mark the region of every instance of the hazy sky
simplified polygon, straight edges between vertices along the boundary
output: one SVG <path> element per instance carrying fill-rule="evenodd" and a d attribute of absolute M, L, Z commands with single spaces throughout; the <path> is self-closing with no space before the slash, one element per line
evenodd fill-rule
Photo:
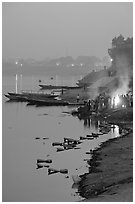
<path fill-rule="evenodd" d="M 2 5 L 2 57 L 5 58 L 34 58 L 40 60 L 44 59 L 48 57 L 52 58 L 69 55 L 75 58 L 80 55 L 94 55 L 100 57 L 107 55 L 107 50 L 111 45 L 112 38 L 121 34 L 125 37 L 129 37 L 133 36 L 133 7 L 132 3 L 119 3 L 115 2 L 107 3 L 94 3 L 90 2 L 84 3 L 79 2 L 75 3 L 70 3 L 66 2 L 60 3 L 46 3 L 48 2 L 36 3 L 32 2 L 28 3 L 22 3 L 4 2 Z"/>

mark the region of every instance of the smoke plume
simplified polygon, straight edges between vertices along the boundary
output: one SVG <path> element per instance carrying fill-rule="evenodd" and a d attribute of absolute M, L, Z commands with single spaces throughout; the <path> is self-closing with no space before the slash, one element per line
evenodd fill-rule
<path fill-rule="evenodd" d="M 126 54 L 120 54 L 122 55 L 118 55 L 116 58 L 116 66 L 117 74 L 116 74 L 118 78 L 119 81 L 117 91 L 116 90 L 117 94 L 126 94 L 129 90 L 129 84 L 132 74 L 132 67 Z"/>

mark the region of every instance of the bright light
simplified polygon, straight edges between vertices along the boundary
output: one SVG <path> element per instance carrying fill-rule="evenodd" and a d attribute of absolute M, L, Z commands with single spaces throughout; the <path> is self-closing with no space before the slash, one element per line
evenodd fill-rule
<path fill-rule="evenodd" d="M 120 103 L 120 99 L 118 95 L 114 96 L 116 97 L 112 97 L 112 107 L 118 107 L 116 106 Z"/>
<path fill-rule="evenodd" d="M 116 106 L 120 103 L 120 99 L 118 95 L 115 97 L 115 106 Z"/>
<path fill-rule="evenodd" d="M 110 61 L 112 62 L 113 60 L 111 57 Z"/>
<path fill-rule="evenodd" d="M 122 108 L 126 108 L 126 104 L 125 106 L 123 103 Z"/>
<path fill-rule="evenodd" d="M 15 64 L 17 65 L 18 63 L 16 60 Z"/>

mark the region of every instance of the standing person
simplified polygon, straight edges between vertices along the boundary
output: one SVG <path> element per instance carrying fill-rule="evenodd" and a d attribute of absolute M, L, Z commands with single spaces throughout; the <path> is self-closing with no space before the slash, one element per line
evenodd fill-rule
<path fill-rule="evenodd" d="M 95 101 L 95 111 L 98 112 L 99 106 L 99 102 L 98 97 Z"/>
<path fill-rule="evenodd" d="M 111 97 L 109 95 L 108 100 L 108 105 L 107 105 L 110 110 L 111 106 Z"/>
<path fill-rule="evenodd" d="M 90 111 L 91 109 L 91 100 L 88 101 L 88 107 Z"/>
<path fill-rule="evenodd" d="M 77 96 L 77 104 L 79 102 L 80 98 L 79 93 Z"/>
<path fill-rule="evenodd" d="M 115 96 L 113 99 L 113 110 L 115 107 Z"/>
<path fill-rule="evenodd" d="M 93 111 L 95 108 L 95 104 L 94 100 L 91 100 L 91 110 Z"/>
<path fill-rule="evenodd" d="M 133 107 L 133 95 L 131 95 L 130 104 L 131 107 Z"/>
<path fill-rule="evenodd" d="M 61 93 L 63 96 L 63 89 L 62 87 Z"/>

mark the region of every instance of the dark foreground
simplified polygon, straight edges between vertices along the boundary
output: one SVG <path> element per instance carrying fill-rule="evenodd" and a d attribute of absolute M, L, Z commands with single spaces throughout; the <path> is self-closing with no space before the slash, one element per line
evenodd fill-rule
<path fill-rule="evenodd" d="M 110 122 L 115 120 L 120 127 L 122 131 L 122 137 L 116 138 L 109 140 L 101 145 L 97 150 L 94 150 L 92 159 L 89 162 L 90 166 L 90 173 L 83 176 L 78 189 L 82 197 L 87 198 L 83 201 L 88 202 L 133 202 L 133 134 L 132 121 L 126 120 L 132 117 L 132 109 L 126 111 L 127 117 L 125 118 L 121 111 L 117 111 L 117 114 L 115 113 L 113 118 L 113 114 L 108 118 Z M 117 118 L 119 120 L 116 120 L 116 116 Z"/>

